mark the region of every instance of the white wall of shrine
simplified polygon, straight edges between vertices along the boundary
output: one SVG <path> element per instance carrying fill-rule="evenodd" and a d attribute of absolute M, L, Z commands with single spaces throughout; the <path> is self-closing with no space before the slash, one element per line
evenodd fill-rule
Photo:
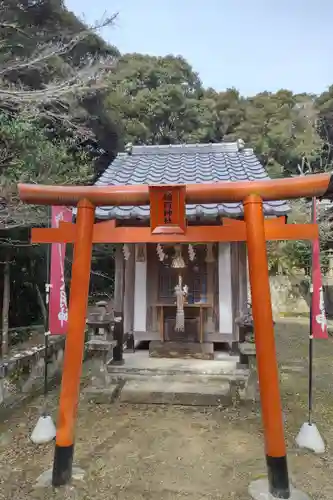
<path fill-rule="evenodd" d="M 232 335 L 233 329 L 232 291 L 231 270 L 231 247 L 230 243 L 219 243 L 218 248 L 218 273 L 219 295 L 219 333 L 228 334 Z"/>
<path fill-rule="evenodd" d="M 147 260 L 145 257 L 144 261 L 138 261 L 135 258 L 135 268 L 134 291 L 134 332 L 146 332 L 147 308 Z"/>

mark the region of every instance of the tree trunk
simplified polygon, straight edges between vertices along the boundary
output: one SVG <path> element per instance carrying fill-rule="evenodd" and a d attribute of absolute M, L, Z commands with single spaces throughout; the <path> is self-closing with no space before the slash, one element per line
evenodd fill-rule
<path fill-rule="evenodd" d="M 43 320 L 43 324 L 46 325 L 47 325 L 47 309 L 44 301 L 43 296 L 37 283 L 36 282 L 35 286 L 37 297 L 37 301 L 40 307 L 42 314 Z"/>
<path fill-rule="evenodd" d="M 35 282 L 35 261 L 31 260 L 30 261 L 30 272 L 32 287 L 35 288 L 37 298 L 37 302 L 40 308 L 42 314 L 43 322 L 44 325 L 47 325 L 48 315 L 48 313 L 44 298 L 42 293 L 39 287 L 37 282 Z"/>
<path fill-rule="evenodd" d="M 9 327 L 9 318 L 10 296 L 10 264 L 8 254 L 4 263 L 3 280 L 3 293 L 2 316 L 2 342 L 1 349 L 3 357 L 7 356 L 9 351 L 9 337 L 8 333 Z"/>

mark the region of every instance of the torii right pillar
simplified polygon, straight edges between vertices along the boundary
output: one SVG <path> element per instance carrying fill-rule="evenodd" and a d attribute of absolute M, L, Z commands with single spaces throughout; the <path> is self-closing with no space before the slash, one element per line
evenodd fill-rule
<path fill-rule="evenodd" d="M 272 309 L 270 291 L 264 222 L 263 202 L 260 196 L 250 194 L 244 201 L 244 213 L 246 225 L 249 268 L 256 350 L 262 417 L 264 432 L 265 450 L 268 473 L 268 491 L 266 482 L 262 480 L 256 481 L 251 484 L 249 490 L 253 498 L 280 498 L 284 499 L 295 498 L 303 499 L 308 498 L 303 492 L 291 489 L 289 482 L 283 423 L 283 418 L 279 386 L 279 379 L 276 355 Z"/>

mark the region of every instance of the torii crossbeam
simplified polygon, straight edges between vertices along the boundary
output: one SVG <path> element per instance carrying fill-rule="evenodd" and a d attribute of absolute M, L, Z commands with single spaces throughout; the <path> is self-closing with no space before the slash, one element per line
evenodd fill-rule
<path fill-rule="evenodd" d="M 265 440 L 265 449 L 270 493 L 277 498 L 290 498 L 290 492 L 275 346 L 266 249 L 266 239 L 313 239 L 318 237 L 318 225 L 286 225 L 282 219 L 264 221 L 263 201 L 312 197 L 332 198 L 333 194 L 333 182 L 330 174 L 320 174 L 305 177 L 258 181 L 232 182 L 208 184 L 194 184 L 183 186 L 117 186 L 107 187 L 47 186 L 20 184 L 18 188 L 21 201 L 32 204 L 78 206 L 76 224 L 62 224 L 59 229 L 33 229 L 32 242 L 74 242 L 74 253 L 69 308 L 69 318 L 60 398 L 52 482 L 55 487 L 68 483 L 71 478 L 74 447 L 74 435 L 84 344 L 84 334 L 89 286 L 92 246 L 94 242 L 174 242 L 247 241 L 248 256 L 262 416 Z M 186 225 L 185 204 L 204 204 L 225 202 L 243 202 L 245 222 L 225 220 L 222 226 L 208 227 L 192 227 Z M 143 228 L 118 228 L 113 221 L 94 225 L 95 206 L 149 205 L 151 212 L 151 228 Z M 163 194 L 166 189 L 172 193 L 173 214 L 170 221 L 166 222 L 161 211 L 161 199 L 158 190 Z"/>

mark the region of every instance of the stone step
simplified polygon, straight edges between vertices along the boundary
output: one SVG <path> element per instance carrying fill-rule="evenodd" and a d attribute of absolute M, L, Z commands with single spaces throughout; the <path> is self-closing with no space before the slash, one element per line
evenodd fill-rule
<path fill-rule="evenodd" d="M 215 375 L 210 374 L 186 373 L 151 372 L 148 370 L 145 372 L 140 372 L 110 371 L 110 377 L 113 382 L 124 381 L 146 381 L 153 380 L 158 382 L 167 378 L 175 382 L 196 383 L 201 383 L 205 384 L 210 383 L 214 384 L 218 383 L 229 382 L 241 383 L 247 380 L 249 375 L 249 370 L 243 369 L 238 369 L 231 373 L 223 373 Z"/>
<path fill-rule="evenodd" d="M 184 381 L 199 382 L 202 380 L 210 380 L 214 382 L 226 380 L 228 381 L 243 380 L 248 378 L 249 372 L 248 368 L 237 368 L 237 360 L 227 356 L 225 360 L 216 361 L 188 360 L 154 359 L 146 357 L 137 353 L 130 358 L 126 356 L 124 365 L 113 365 L 109 364 L 107 368 L 112 380 L 124 380 L 147 379 L 155 377 L 169 377 L 176 381 Z"/>
<path fill-rule="evenodd" d="M 116 368 L 122 371 L 155 371 L 173 373 L 178 372 L 216 374 L 227 372 L 232 372 L 236 367 L 239 357 L 223 353 L 218 353 L 213 361 L 209 360 L 185 359 L 179 359 L 157 358 L 149 357 L 147 350 L 138 350 L 134 353 L 124 353 L 124 364 L 116 367 L 111 364 L 107 367 L 112 371 Z"/>
<path fill-rule="evenodd" d="M 205 383 L 176 381 L 172 378 L 166 377 L 159 380 L 155 379 L 145 380 L 130 380 L 126 382 L 121 391 L 120 396 L 120 401 L 124 403 L 139 404 L 168 404 L 190 406 L 229 406 L 232 402 L 232 396 L 230 383 L 226 381 L 215 383 L 209 382 Z"/>
<path fill-rule="evenodd" d="M 101 387 L 89 386 L 85 388 L 82 392 L 83 397 L 87 398 L 89 402 L 93 402 L 97 404 L 109 404 L 113 403 L 118 396 L 120 389 L 119 384 L 112 384 L 105 387 Z"/>

